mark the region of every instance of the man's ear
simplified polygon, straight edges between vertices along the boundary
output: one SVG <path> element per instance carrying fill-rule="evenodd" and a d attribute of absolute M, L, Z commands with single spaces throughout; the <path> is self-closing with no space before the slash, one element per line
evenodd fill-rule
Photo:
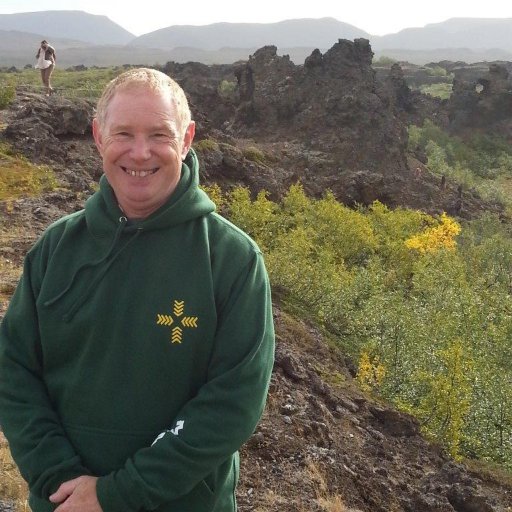
<path fill-rule="evenodd" d="M 182 149 L 182 160 L 184 160 L 192 144 L 195 134 L 195 122 L 191 121 L 185 133 L 184 138 Z"/>
<path fill-rule="evenodd" d="M 95 117 L 92 122 L 92 130 L 95 143 L 98 150 L 101 156 L 103 156 L 102 149 L 103 148 L 102 139 L 101 129 L 98 121 Z"/>

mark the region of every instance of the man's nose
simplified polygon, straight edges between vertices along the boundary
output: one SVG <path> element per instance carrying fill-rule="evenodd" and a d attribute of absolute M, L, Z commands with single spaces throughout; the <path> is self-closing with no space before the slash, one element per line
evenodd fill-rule
<path fill-rule="evenodd" d="M 133 159 L 140 160 L 148 160 L 151 156 L 151 148 L 150 141 L 145 137 L 141 136 L 139 137 L 135 137 L 132 144 L 131 151 L 131 155 Z"/>

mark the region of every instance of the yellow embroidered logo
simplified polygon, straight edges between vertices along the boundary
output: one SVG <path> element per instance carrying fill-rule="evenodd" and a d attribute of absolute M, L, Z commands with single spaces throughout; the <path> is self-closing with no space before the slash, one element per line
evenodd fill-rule
<path fill-rule="evenodd" d="M 184 316 L 184 311 L 185 305 L 184 301 L 174 300 L 173 305 L 172 314 L 157 314 L 156 324 L 164 326 L 173 326 L 171 330 L 171 336 L 170 338 L 172 343 L 182 343 L 183 335 L 183 331 L 182 327 L 191 328 L 197 328 L 198 317 L 194 316 Z"/>

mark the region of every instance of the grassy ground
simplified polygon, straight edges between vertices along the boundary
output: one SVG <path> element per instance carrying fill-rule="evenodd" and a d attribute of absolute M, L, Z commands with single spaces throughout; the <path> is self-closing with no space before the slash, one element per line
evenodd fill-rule
<path fill-rule="evenodd" d="M 27 499 L 28 493 L 26 484 L 21 477 L 14 462 L 11 457 L 7 442 L 0 431 L 0 503 L 13 504 L 15 512 L 24 512 L 29 510 Z"/>
<path fill-rule="evenodd" d="M 70 98 L 77 97 L 92 99 L 98 98 L 106 83 L 112 79 L 125 69 L 121 67 L 105 68 L 92 68 L 84 70 L 70 71 L 61 69 L 57 66 L 53 72 L 51 82 L 56 93 Z M 23 69 L 25 70 L 13 72 L 0 72 L 0 89 L 13 84 L 17 90 L 26 90 L 34 92 L 41 92 L 43 89 L 40 76 L 39 71 L 34 69 Z"/>

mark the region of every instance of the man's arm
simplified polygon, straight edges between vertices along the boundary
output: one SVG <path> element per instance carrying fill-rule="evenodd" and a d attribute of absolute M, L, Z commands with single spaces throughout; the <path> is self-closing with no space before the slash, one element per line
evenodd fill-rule
<path fill-rule="evenodd" d="M 9 443 L 12 454 L 24 479 L 28 482 L 31 492 L 40 497 L 46 499 L 65 481 L 90 472 L 82 464 L 66 436 L 54 407 L 49 398 L 44 383 L 38 324 L 38 317 L 35 304 L 35 292 L 33 282 L 34 267 L 40 267 L 27 257 L 25 263 L 23 276 L 12 299 L 5 317 L 0 326 L 0 423 Z"/>
<path fill-rule="evenodd" d="M 97 490 L 99 501 L 104 510 L 111 512 L 129 512 L 143 509 L 152 510 L 164 503 L 175 500 L 189 493 L 197 484 L 234 453 L 252 434 L 263 411 L 273 364 L 274 336 L 270 293 L 267 275 L 260 253 L 254 253 L 252 259 L 238 275 L 231 288 L 228 300 L 219 316 L 214 352 L 211 359 L 208 380 L 193 399 L 189 401 L 175 418 L 176 422 L 149 447 L 139 450 L 125 464 L 123 468 L 97 480 Z"/>

